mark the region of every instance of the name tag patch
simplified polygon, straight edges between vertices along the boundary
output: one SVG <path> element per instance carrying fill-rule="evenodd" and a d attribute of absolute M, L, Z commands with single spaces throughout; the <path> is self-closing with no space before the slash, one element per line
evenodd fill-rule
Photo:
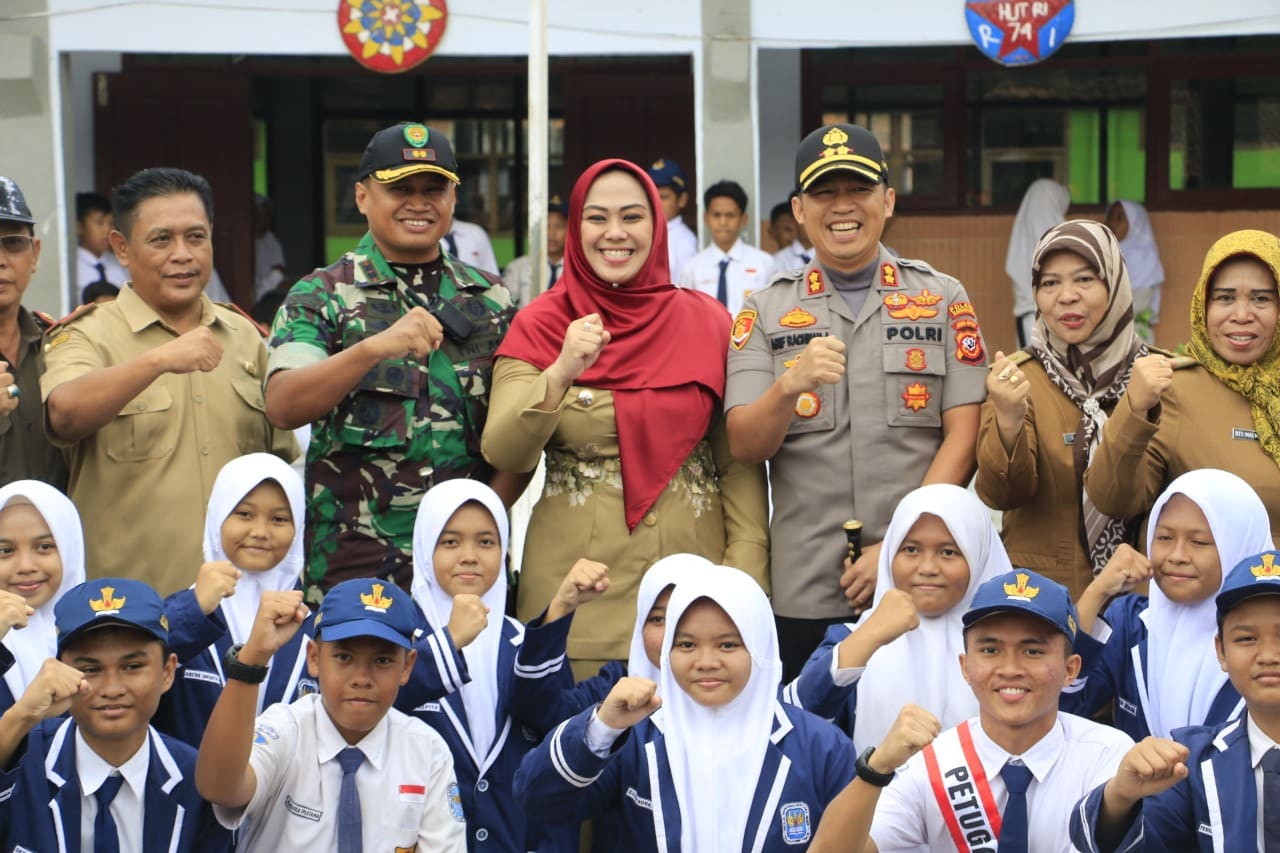
<path fill-rule="evenodd" d="M 1232 428 L 1232 439 L 1237 440 L 1244 440 L 1259 441 L 1257 430 L 1240 428 Z"/>
<path fill-rule="evenodd" d="M 1117 703 L 1119 710 L 1123 713 L 1136 717 L 1138 713 L 1138 708 L 1136 703 L 1117 697 Z"/>
<path fill-rule="evenodd" d="M 194 680 L 213 684 L 221 686 L 222 683 L 216 673 L 205 671 L 184 668 L 183 675 L 184 679 Z"/>
<path fill-rule="evenodd" d="M 296 817 L 315 822 L 319 822 L 323 814 L 321 810 L 310 808 L 297 803 L 288 795 L 286 795 L 285 805 L 288 812 Z"/>
<path fill-rule="evenodd" d="M 629 787 L 624 795 L 638 806 L 646 810 L 652 811 L 652 801 L 639 795 L 635 788 Z"/>
<path fill-rule="evenodd" d="M 808 843 L 811 837 L 811 830 L 810 811 L 808 805 L 802 802 L 784 804 L 780 810 L 784 842 L 789 845 L 798 845 Z"/>
<path fill-rule="evenodd" d="M 1063 433 L 1062 438 L 1065 446 L 1073 446 L 1075 438 L 1075 432 L 1070 432 L 1068 433 Z"/>

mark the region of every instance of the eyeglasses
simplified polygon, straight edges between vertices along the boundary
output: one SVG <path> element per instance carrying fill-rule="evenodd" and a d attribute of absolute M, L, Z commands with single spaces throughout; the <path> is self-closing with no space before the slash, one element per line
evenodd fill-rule
<path fill-rule="evenodd" d="M 19 255 L 32 250 L 34 238 L 27 235 L 5 235 L 0 237 L 0 250 L 9 255 Z"/>

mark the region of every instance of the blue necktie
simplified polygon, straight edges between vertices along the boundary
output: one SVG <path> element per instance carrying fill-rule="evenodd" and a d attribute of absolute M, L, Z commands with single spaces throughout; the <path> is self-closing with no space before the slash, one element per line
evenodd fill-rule
<path fill-rule="evenodd" d="M 554 286 L 557 281 L 559 276 L 560 266 L 553 262 L 549 263 L 550 269 L 550 274 L 548 284 L 548 289 L 553 286 Z"/>
<path fill-rule="evenodd" d="M 106 281 L 105 270 L 104 264 L 102 262 L 98 262 L 94 265 L 97 271 L 98 275 L 97 281 Z"/>
<path fill-rule="evenodd" d="M 1026 790 L 1032 778 L 1032 771 L 1024 765 L 1006 763 L 1000 772 L 1009 794 L 1003 814 L 998 849 L 1002 853 L 1028 853 L 1028 818 L 1026 796 Z"/>
<path fill-rule="evenodd" d="M 356 747 L 347 747 L 336 756 L 343 772 L 339 798 L 337 821 L 338 853 L 362 853 L 362 826 L 360 798 L 356 783 L 356 772 L 365 759 L 363 752 Z"/>
<path fill-rule="evenodd" d="M 109 775 L 94 795 L 97 801 L 97 812 L 94 823 L 94 853 L 120 853 L 117 825 L 110 811 L 110 805 L 118 793 L 124 780 L 123 775 Z"/>
<path fill-rule="evenodd" d="M 800 257 L 803 263 L 806 265 L 810 262 L 811 258 L 811 254 L 805 253 L 801 253 Z"/>
<path fill-rule="evenodd" d="M 446 233 L 443 238 L 446 245 L 446 250 L 448 255 L 456 259 L 458 259 L 456 243 L 452 233 Z"/>
<path fill-rule="evenodd" d="M 727 291 L 728 287 L 727 282 L 727 269 L 730 262 L 730 258 L 726 257 L 719 260 L 719 273 L 716 298 L 720 301 L 722 305 L 727 305 L 727 300 L 728 296 Z"/>
<path fill-rule="evenodd" d="M 1258 805 L 1262 810 L 1264 831 L 1263 846 L 1264 853 L 1280 853 L 1280 747 L 1272 747 L 1263 756 L 1260 763 L 1263 770 L 1263 802 Z"/>

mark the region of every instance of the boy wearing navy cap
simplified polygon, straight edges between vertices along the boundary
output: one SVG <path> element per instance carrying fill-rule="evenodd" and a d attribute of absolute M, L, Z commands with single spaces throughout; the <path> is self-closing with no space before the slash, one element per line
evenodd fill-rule
<path fill-rule="evenodd" d="M 0 764 L 8 769 L 0 779 L 0 836 L 5 850 L 68 850 L 158 853 L 174 850 L 220 851 L 230 849 L 230 835 L 217 824 L 209 805 L 199 796 L 194 779 L 196 752 L 187 745 L 156 732 L 149 724 L 161 697 L 173 682 L 177 658 L 169 652 L 168 624 L 159 595 L 145 583 L 126 579 L 98 579 L 71 588 L 55 606 L 58 659 L 49 659 L 15 705 L 0 718 Z"/>
<path fill-rule="evenodd" d="M 1075 610 L 1065 587 L 1030 570 L 1018 569 L 981 585 L 963 619 L 966 650 L 958 662 L 979 703 L 979 716 L 940 733 L 938 719 L 920 707 L 907 705 L 882 743 L 861 753 L 856 778 L 828 808 L 810 851 L 982 850 L 1019 851 L 1071 851 L 1066 832 L 1072 804 L 1080 795 L 1113 773 L 1132 741 L 1120 731 L 1058 711 L 1059 694 L 1078 674 L 1082 659 L 1073 651 L 1077 633 Z"/>
<path fill-rule="evenodd" d="M 300 591 L 265 592 L 247 643 L 229 648 L 222 665 L 228 681 L 214 709 L 201 744 L 196 771 L 197 784 L 225 826 L 241 829 L 238 850 L 329 850 L 345 853 L 379 850 L 464 851 L 465 830 L 451 754 L 441 737 L 422 722 L 392 708 L 400 687 L 408 680 L 417 657 L 413 645 L 416 612 L 408 594 L 383 581 L 359 579 L 339 583 L 326 596 L 315 619 L 316 637 L 308 652 L 308 668 L 321 690 L 289 704 L 276 704 L 254 719 L 259 683 L 265 678 L 271 656 L 289 640 L 307 616 Z"/>
<path fill-rule="evenodd" d="M 1071 838 L 1080 850 L 1095 851 L 1150 849 L 1218 851 L 1280 851 L 1280 551 L 1268 551 L 1243 559 L 1228 574 L 1216 598 L 1218 631 L 1215 642 L 1220 664 L 1244 700 L 1246 714 L 1219 726 L 1194 726 L 1173 730 L 1173 740 L 1148 737 L 1128 751 L 1114 777 L 1081 799 L 1071 820 Z"/>
<path fill-rule="evenodd" d="M 682 212 L 688 201 L 688 182 L 683 170 L 677 162 L 668 158 L 658 158 L 647 171 L 657 188 L 663 208 L 662 212 L 668 226 L 669 272 L 673 283 L 688 262 L 698 253 L 698 237 L 683 220 Z"/>

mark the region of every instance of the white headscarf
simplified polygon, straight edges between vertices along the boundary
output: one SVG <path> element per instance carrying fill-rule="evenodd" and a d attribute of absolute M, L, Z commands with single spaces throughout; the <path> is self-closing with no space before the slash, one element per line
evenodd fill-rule
<path fill-rule="evenodd" d="M 663 705 L 658 714 L 681 814 L 681 849 L 687 851 L 741 850 L 747 833 L 755 831 L 746 824 L 773 728 L 781 668 L 775 624 L 768 598 L 755 580 L 739 570 L 721 566 L 711 566 L 688 577 L 681 577 L 669 600 L 658 684 Z M 704 597 L 713 601 L 725 611 L 736 626 L 751 657 L 751 671 L 745 689 L 727 705 L 712 709 L 698 703 L 678 685 L 670 665 L 671 648 L 680 618 L 692 603 Z"/>
<path fill-rule="evenodd" d="M 916 521 L 926 512 L 942 519 L 969 565 L 969 583 L 963 596 L 951 609 L 936 617 L 920 616 L 920 625 L 874 653 L 858 683 L 858 699 L 853 742 L 860 748 L 878 745 L 888 733 L 902 706 L 915 702 L 938 717 L 944 729 L 975 715 L 979 709 L 973 692 L 964 679 L 957 658 L 964 650 L 962 618 L 982 581 L 1010 572 L 1012 565 L 986 507 L 968 490 L 951 484 L 937 484 L 920 487 L 905 496 L 895 510 L 881 547 L 873 608 L 879 605 L 886 591 L 893 588 L 892 560 Z M 863 625 L 870 614 L 862 616 Z"/>
<path fill-rule="evenodd" d="M 508 547 L 509 527 L 508 517 L 501 500 L 495 492 L 483 483 L 467 479 L 452 479 L 437 484 L 426 493 L 419 507 L 413 534 L 414 577 L 412 583 L 412 596 L 424 614 L 432 632 L 447 627 L 453 606 L 453 597 L 440 587 L 435 575 L 433 558 L 437 543 L 448 521 L 459 508 L 471 501 L 478 502 L 488 510 L 497 526 L 503 558 L 494 583 L 480 598 L 489 611 L 486 628 L 462 651 L 471 679 L 460 691 L 466 713 L 472 749 L 478 762 L 482 764 L 494 741 L 498 699 L 497 672 L 508 588 L 505 561 Z"/>
<path fill-rule="evenodd" d="M 1032 258 L 1035 247 L 1048 229 L 1063 222 L 1070 203 L 1069 189 L 1051 178 L 1042 178 L 1033 182 L 1024 194 L 1013 224 L 1006 260 L 1006 272 L 1013 281 L 1014 303 L 1014 316 L 1019 317 L 1036 311 L 1032 282 Z"/>
<path fill-rule="evenodd" d="M 1215 592 L 1198 604 L 1184 605 L 1172 602 L 1155 583 L 1150 584 L 1149 605 L 1140 617 L 1148 629 L 1145 714 L 1151 734 L 1168 739 L 1173 728 L 1203 724 L 1210 708 L 1227 679 L 1218 662 L 1213 639 L 1217 633 Z M 1223 578 L 1243 558 L 1273 548 L 1268 510 L 1247 482 L 1234 474 L 1216 469 L 1198 469 L 1183 474 L 1171 482 L 1152 507 L 1148 523 L 1148 554 L 1163 508 L 1175 494 L 1182 494 L 1195 503 L 1206 516 L 1216 544 Z"/>
<path fill-rule="evenodd" d="M 1122 199 L 1116 202 L 1122 206 L 1128 223 L 1128 231 L 1120 245 L 1129 274 L 1132 288 L 1136 291 L 1156 287 L 1163 283 L 1165 276 L 1148 213 L 1142 205 L 1136 202 Z M 1153 300 L 1152 311 L 1158 313 L 1158 301 Z"/>
<path fill-rule="evenodd" d="M 62 578 L 51 598 L 30 617 L 25 628 L 9 630 L 2 642 L 14 656 L 15 662 L 4 675 L 5 681 L 15 699 L 20 697 L 37 673 L 46 659 L 57 656 L 57 636 L 54 618 L 55 605 L 66 591 L 86 581 L 84 542 L 81 521 L 75 506 L 67 496 L 48 484 L 33 480 L 19 480 L 0 488 L 0 513 L 14 497 L 22 497 L 29 501 L 43 518 L 55 542 L 62 565 Z"/>
<path fill-rule="evenodd" d="M 658 560 L 647 570 L 640 583 L 637 598 L 636 619 L 631 642 L 628 661 L 628 675 L 657 682 L 659 671 L 649 659 L 644 647 L 643 632 L 649 612 L 662 591 L 684 579 L 690 578 L 715 566 L 709 560 L 697 555 L 684 553 L 671 555 Z"/>
<path fill-rule="evenodd" d="M 303 482 L 291 466 L 272 454 L 254 453 L 235 458 L 224 465 L 214 483 L 207 509 L 203 545 L 204 558 L 208 562 L 229 560 L 222 543 L 222 526 L 230 515 L 252 490 L 265 481 L 273 481 L 281 487 L 289 504 L 295 528 L 294 537 L 284 558 L 273 568 L 260 572 L 251 572 L 238 567 L 242 573 L 237 582 L 235 594 L 222 600 L 220 607 L 233 643 L 244 643 L 248 639 L 263 593 L 269 591 L 287 591 L 295 588 L 304 565 L 304 545 L 305 502 Z"/>

